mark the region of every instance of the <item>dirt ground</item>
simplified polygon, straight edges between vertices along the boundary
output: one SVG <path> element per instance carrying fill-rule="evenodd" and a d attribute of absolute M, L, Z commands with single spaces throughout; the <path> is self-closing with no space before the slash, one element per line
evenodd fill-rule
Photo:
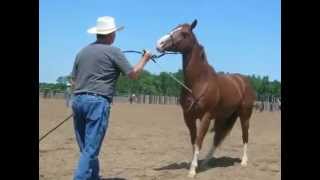
<path fill-rule="evenodd" d="M 190 143 L 188 130 L 184 123 L 180 107 L 175 105 L 163 105 L 116 104 L 112 106 L 109 126 L 100 155 L 101 176 L 106 179 L 133 180 L 165 180 L 169 179 L 178 180 L 190 179 L 187 176 L 189 164 L 192 157 L 192 147 Z M 241 167 L 240 160 L 242 153 L 242 142 L 240 124 L 239 120 L 229 135 L 215 153 L 208 169 L 199 169 L 195 179 L 208 180 L 269 180 L 280 179 L 281 175 L 280 167 L 281 153 L 281 116 L 280 112 L 253 113 L 250 123 L 248 151 L 248 167 Z M 71 180 L 79 154 L 77 145 L 74 137 L 72 121 L 68 121 L 42 141 L 39 146 L 39 174 L 41 180 Z M 47 100 L 39 99 L 39 137 L 67 117 L 71 112 L 65 105 L 63 100 L 51 99 Z M 202 151 L 200 153 L 200 161 L 209 150 L 209 141 L 212 141 L 213 133 L 208 133 L 205 139 Z"/>

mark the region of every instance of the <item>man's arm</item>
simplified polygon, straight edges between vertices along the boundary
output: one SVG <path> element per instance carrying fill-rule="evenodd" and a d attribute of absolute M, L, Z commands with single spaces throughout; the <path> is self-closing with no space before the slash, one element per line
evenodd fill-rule
<path fill-rule="evenodd" d="M 148 52 L 145 52 L 144 54 L 136 65 L 134 65 L 133 69 L 128 73 L 128 77 L 131 79 L 135 79 L 134 80 L 138 79 L 139 76 L 145 65 L 150 59 L 152 55 Z"/>
<path fill-rule="evenodd" d="M 137 79 L 140 73 L 143 69 L 145 65 L 151 57 L 152 56 L 151 53 L 147 52 L 145 52 L 137 64 L 132 67 L 124 55 L 119 48 L 114 48 L 113 51 L 114 51 L 113 55 L 113 59 L 114 61 L 123 73 L 127 75 L 130 79 Z"/>

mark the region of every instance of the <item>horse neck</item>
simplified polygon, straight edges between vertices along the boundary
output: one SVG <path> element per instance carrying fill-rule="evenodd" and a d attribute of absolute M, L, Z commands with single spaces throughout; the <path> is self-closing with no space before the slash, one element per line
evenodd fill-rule
<path fill-rule="evenodd" d="M 208 77 L 209 69 L 210 65 L 209 67 L 204 49 L 198 42 L 196 42 L 191 50 L 187 52 L 183 53 L 183 63 L 184 81 L 190 86 L 192 86 L 202 82 L 204 77 Z M 215 73 L 214 70 L 213 73 Z"/>

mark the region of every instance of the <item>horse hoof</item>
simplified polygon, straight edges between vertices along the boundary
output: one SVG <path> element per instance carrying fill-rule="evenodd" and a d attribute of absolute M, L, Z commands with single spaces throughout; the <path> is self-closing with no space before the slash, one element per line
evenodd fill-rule
<path fill-rule="evenodd" d="M 192 172 L 189 172 L 188 177 L 190 178 L 194 178 L 196 174 L 193 170 Z"/>
<path fill-rule="evenodd" d="M 242 167 L 247 167 L 247 161 L 242 161 L 241 164 Z"/>

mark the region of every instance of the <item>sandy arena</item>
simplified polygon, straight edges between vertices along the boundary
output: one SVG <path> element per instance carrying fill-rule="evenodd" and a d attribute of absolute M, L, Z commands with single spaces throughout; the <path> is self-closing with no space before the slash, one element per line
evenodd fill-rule
<path fill-rule="evenodd" d="M 108 180 L 116 179 L 123 180 L 183 180 L 188 179 L 187 174 L 192 155 L 192 147 L 190 143 L 189 131 L 184 123 L 180 106 L 174 105 L 113 104 L 112 108 L 108 130 L 100 154 L 100 169 L 102 177 Z M 238 120 L 232 131 L 215 153 L 208 169 L 198 169 L 198 173 L 195 179 L 208 180 L 279 180 L 281 176 L 281 112 L 257 112 L 252 115 L 250 122 L 248 152 L 248 167 L 241 167 L 240 163 L 242 154 L 242 143 L 240 121 Z M 39 143 L 39 172 L 41 180 L 71 180 L 79 154 L 74 135 L 72 121 L 71 119 Z M 50 99 L 39 99 L 39 136 L 44 134 L 64 119 L 72 112 L 66 108 L 64 100 Z M 209 149 L 209 141 L 212 141 L 213 134 L 208 132 L 200 156 L 201 161 Z"/>

